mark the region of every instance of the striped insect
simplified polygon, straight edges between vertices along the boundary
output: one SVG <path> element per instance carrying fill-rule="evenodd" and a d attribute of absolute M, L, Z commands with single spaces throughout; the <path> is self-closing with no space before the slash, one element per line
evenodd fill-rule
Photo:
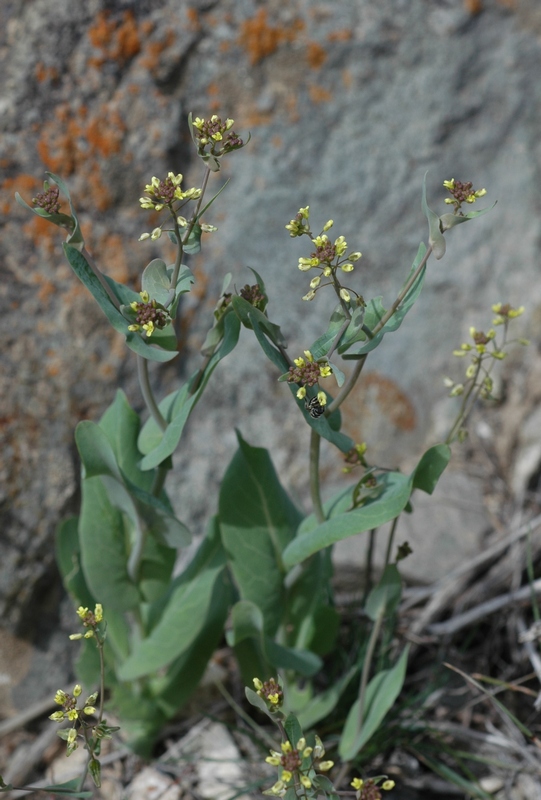
<path fill-rule="evenodd" d="M 311 398 L 306 397 L 305 402 L 305 408 L 313 419 L 317 419 L 324 414 L 324 408 L 319 401 L 317 395 Z"/>

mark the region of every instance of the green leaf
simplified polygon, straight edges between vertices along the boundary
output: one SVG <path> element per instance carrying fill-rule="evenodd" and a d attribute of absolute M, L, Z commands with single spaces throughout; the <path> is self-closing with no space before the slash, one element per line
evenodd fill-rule
<path fill-rule="evenodd" d="M 445 231 L 457 225 L 485 214 L 493 209 L 497 203 L 495 202 L 491 207 L 470 212 L 464 215 L 460 214 L 447 213 L 442 215 L 440 218 L 441 227 L 443 231 Z"/>
<path fill-rule="evenodd" d="M 183 249 L 186 254 L 190 255 L 194 255 L 200 252 L 201 248 L 201 243 L 202 227 L 197 223 L 195 223 L 187 238 L 183 243 Z"/>
<path fill-rule="evenodd" d="M 162 259 L 157 258 L 150 262 L 145 269 L 142 276 L 142 291 L 146 291 L 152 299 L 163 305 L 169 300 L 170 290 L 170 285 L 173 272 L 173 266 L 167 267 L 165 263 Z M 194 282 L 194 278 L 192 272 L 183 264 L 180 269 L 175 291 L 175 295 L 188 292 Z"/>
<path fill-rule="evenodd" d="M 154 347 L 148 337 L 143 337 L 137 332 L 129 331 L 128 327 L 129 323 L 123 316 L 118 308 L 114 305 L 106 291 L 82 254 L 73 246 L 63 244 L 64 250 L 67 259 L 75 273 L 92 295 L 106 316 L 113 328 L 125 336 L 127 346 L 135 352 L 147 359 L 163 362 L 168 361 L 175 357 L 176 353 Z"/>
<path fill-rule="evenodd" d="M 271 322 L 265 314 L 242 297 L 234 294 L 231 299 L 231 304 L 235 312 L 243 324 L 249 329 L 254 328 L 254 319 L 258 327 L 270 340 L 276 346 L 287 347 L 287 342 L 283 336 L 280 327 L 276 324 Z"/>
<path fill-rule="evenodd" d="M 422 490 L 428 494 L 432 494 L 440 478 L 448 464 L 451 456 L 451 450 L 449 446 L 445 444 L 440 444 L 432 447 L 424 453 L 421 459 L 413 473 L 413 488 Z"/>
<path fill-rule="evenodd" d="M 373 350 L 379 345 L 386 333 L 396 331 L 419 296 L 423 286 L 426 268 L 423 268 L 403 299 L 396 311 L 378 333 L 371 338 L 364 331 L 355 321 L 355 316 L 346 332 L 338 349 L 344 359 L 357 358 L 368 353 Z M 369 302 L 364 310 L 364 321 L 363 326 L 370 330 L 374 330 L 386 313 L 381 297 L 376 297 Z M 426 246 L 421 243 L 414 261 L 402 288 L 407 284 L 419 266 L 426 253 Z"/>
<path fill-rule="evenodd" d="M 165 676 L 152 682 L 152 689 L 157 703 L 167 718 L 173 717 L 182 706 L 190 699 L 198 684 L 214 651 L 218 646 L 221 640 L 231 601 L 231 587 L 224 571 L 216 582 L 205 620 L 200 633 L 182 655 L 171 664 Z"/>
<path fill-rule="evenodd" d="M 336 707 L 343 693 L 352 679 L 358 672 L 357 667 L 352 667 L 337 681 L 333 681 L 332 685 L 326 690 L 318 693 L 315 697 L 311 697 L 302 710 L 298 711 L 298 716 L 299 722 L 303 730 L 309 730 L 322 720 L 326 719 Z"/>
<path fill-rule="evenodd" d="M 377 498 L 369 500 L 360 508 L 332 517 L 308 532 L 296 537 L 286 548 L 283 554 L 284 565 L 288 570 L 320 550 L 346 538 L 380 526 L 396 517 L 406 506 L 412 490 L 412 478 L 396 472 L 389 472 L 379 477 L 378 482 L 383 486 L 383 490 Z"/>
<path fill-rule="evenodd" d="M 174 452 L 179 442 L 185 425 L 193 408 L 201 396 L 214 370 L 220 361 L 233 350 L 239 340 L 240 324 L 238 318 L 232 314 L 225 316 L 225 328 L 223 342 L 210 359 L 201 378 L 199 371 L 195 372 L 181 390 L 160 403 L 160 411 L 170 411 L 170 420 L 167 429 L 159 434 L 159 441 L 140 462 L 140 468 L 144 470 L 152 469 L 160 464 Z M 149 419 L 142 431 L 138 444 L 141 452 L 145 452 L 148 446 L 148 441 L 157 440 L 156 432 L 152 429 L 157 428 L 155 420 Z M 194 391 L 190 393 L 193 387 Z"/>
<path fill-rule="evenodd" d="M 478 785 L 466 779 L 452 768 L 444 764 L 429 757 L 425 753 L 419 755 L 421 760 L 435 773 L 464 792 L 467 797 L 474 798 L 478 798 L 481 800 L 493 800 L 494 795 L 486 792 Z"/>
<path fill-rule="evenodd" d="M 79 788 L 80 778 L 76 778 L 63 783 L 37 787 L 28 786 L 24 788 L 30 790 L 34 790 L 38 792 L 50 792 L 57 795 L 84 799 L 93 797 L 93 791 L 81 791 Z"/>
<path fill-rule="evenodd" d="M 274 669 L 292 670 L 302 676 L 309 677 L 321 669 L 322 661 L 317 655 L 306 650 L 296 649 L 284 646 L 277 643 L 264 633 L 264 620 L 260 609 L 252 601 L 242 600 L 235 604 L 232 611 L 232 628 L 228 633 L 227 640 L 229 645 L 236 649 L 247 640 L 251 640 L 252 645 L 260 656 L 266 663 L 261 673 L 258 669 L 259 674 L 267 674 Z"/>
<path fill-rule="evenodd" d="M 428 171 L 424 174 L 422 193 L 422 209 L 426 216 L 429 224 L 429 243 L 432 247 L 434 256 L 438 260 L 442 258 L 446 250 L 446 244 L 445 239 L 441 231 L 440 220 L 437 214 L 428 206 L 426 198 L 426 181 Z"/>
<path fill-rule="evenodd" d="M 247 686 L 245 688 L 245 695 L 249 703 L 267 715 L 270 719 L 274 719 L 274 715 L 269 712 L 267 705 L 262 697 L 261 697 L 253 690 Z"/>
<path fill-rule="evenodd" d="M 137 441 L 141 425 L 139 416 L 131 407 L 123 391 L 118 389 L 114 401 L 105 412 L 99 422 L 99 426 L 106 435 L 115 457 L 117 465 L 123 476 L 140 488 L 147 492 L 151 490 L 153 484 L 154 476 L 153 472 L 143 472 L 138 467 L 141 454 L 137 446 Z"/>
<path fill-rule="evenodd" d="M 78 530 L 79 517 L 73 516 L 64 521 L 57 527 L 55 541 L 55 551 L 56 559 L 63 581 L 64 586 L 78 604 L 87 607 L 93 607 L 96 601 L 88 587 L 81 568 L 81 553 Z"/>
<path fill-rule="evenodd" d="M 139 602 L 139 592 L 129 578 L 126 567 L 127 559 L 124 524 L 121 512 L 113 506 L 100 476 L 84 480 L 82 486 L 82 504 L 79 525 L 79 536 L 81 547 L 81 564 L 88 587 L 98 602 L 115 610 L 123 611 L 135 608 Z"/>
<path fill-rule="evenodd" d="M 385 568 L 383 573 L 378 583 L 371 591 L 368 596 L 365 606 L 365 612 L 372 621 L 376 621 L 380 614 L 389 615 L 395 611 L 401 599 L 402 587 L 402 583 L 399 571 L 395 564 L 388 564 Z"/>
<path fill-rule="evenodd" d="M 287 717 L 285 721 L 284 726 L 290 742 L 295 749 L 297 743 L 303 736 L 303 732 L 298 720 L 294 714 L 290 713 Z"/>
<path fill-rule="evenodd" d="M 359 731 L 359 700 L 356 701 L 350 710 L 345 725 L 339 747 L 339 752 L 343 761 L 348 761 L 356 757 L 362 748 L 379 728 L 385 716 L 394 704 L 401 691 L 405 679 L 408 653 L 408 647 L 406 647 L 397 662 L 391 669 L 382 671 L 375 675 L 367 686 L 365 697 L 365 707 L 363 723 Z"/>
<path fill-rule="evenodd" d="M 284 610 L 284 598 L 282 552 L 293 537 L 302 517 L 282 488 L 266 449 L 250 447 L 237 432 L 239 447 L 224 476 L 219 497 L 219 515 L 222 540 L 228 556 L 228 560 L 242 599 L 253 601 L 263 612 L 265 632 L 273 635 L 281 621 Z"/>
<path fill-rule="evenodd" d="M 331 315 L 327 331 L 321 336 L 309 347 L 309 350 L 316 361 L 327 354 L 346 318 L 344 310 L 340 304 L 336 306 Z"/>
<path fill-rule="evenodd" d="M 88 769 L 95 786 L 99 789 L 101 786 L 101 765 L 99 761 L 95 758 L 91 758 L 88 764 Z"/>
<path fill-rule="evenodd" d="M 204 631 L 207 618 L 212 605 L 214 592 L 221 592 L 221 578 L 225 564 L 225 555 L 218 539 L 205 552 L 205 560 L 196 574 L 192 575 L 189 571 L 175 580 L 156 625 L 146 638 L 135 644 L 132 653 L 120 667 L 118 673 L 121 680 L 130 681 L 161 669 L 183 654 L 191 647 L 198 636 Z"/>

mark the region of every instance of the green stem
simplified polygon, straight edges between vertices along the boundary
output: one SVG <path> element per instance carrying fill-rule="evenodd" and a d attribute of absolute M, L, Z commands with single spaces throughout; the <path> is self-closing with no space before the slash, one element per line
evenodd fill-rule
<path fill-rule="evenodd" d="M 162 415 L 155 400 L 150 384 L 148 370 L 148 360 L 137 354 L 137 359 L 138 377 L 142 395 L 145 403 L 150 414 L 162 432 L 166 431 L 167 423 Z"/>
<path fill-rule="evenodd" d="M 154 476 L 153 483 L 151 490 L 151 494 L 155 497 L 159 497 L 161 493 L 164 486 L 166 477 L 168 472 L 168 468 L 162 463 L 158 467 Z"/>
<path fill-rule="evenodd" d="M 352 372 L 341 388 L 337 396 L 327 408 L 325 414 L 327 416 L 340 407 L 354 387 L 364 366 L 367 357 L 366 353 L 358 359 Z"/>
<path fill-rule="evenodd" d="M 385 605 L 382 605 L 378 613 L 371 632 L 366 654 L 363 664 L 359 694 L 358 731 L 362 729 L 364 718 L 366 691 L 375 648 L 383 620 L 385 611 Z"/>
<path fill-rule="evenodd" d="M 319 469 L 320 444 L 321 440 L 320 436 L 312 427 L 311 432 L 309 459 L 310 491 L 314 512 L 319 523 L 325 522 L 325 514 L 322 503 L 320 491 Z"/>
<path fill-rule="evenodd" d="M 375 528 L 370 530 L 366 558 L 366 572 L 365 587 L 362 606 L 365 603 L 372 586 L 374 552 L 375 540 L 377 529 Z"/>
<path fill-rule="evenodd" d="M 397 310 L 400 304 L 411 288 L 417 279 L 420 273 L 426 264 L 432 252 L 432 246 L 429 246 L 426 252 L 414 273 L 404 286 L 388 311 L 383 316 L 374 328 L 372 332 L 374 337 L 385 325 Z"/>
<path fill-rule="evenodd" d="M 399 518 L 399 515 L 393 519 L 388 539 L 385 560 L 384 566 L 387 567 L 390 562 L 394 538 Z"/>
<path fill-rule="evenodd" d="M 339 343 L 342 336 L 349 326 L 351 319 L 347 317 L 334 340 L 332 345 L 326 355 L 327 359 L 330 360 L 330 358 L 337 347 Z"/>

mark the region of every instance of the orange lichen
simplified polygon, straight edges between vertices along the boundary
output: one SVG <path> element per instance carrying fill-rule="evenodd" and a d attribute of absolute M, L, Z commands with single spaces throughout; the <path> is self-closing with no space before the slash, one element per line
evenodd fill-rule
<path fill-rule="evenodd" d="M 55 226 L 40 216 L 32 215 L 31 219 L 23 225 L 23 233 L 32 241 L 34 245 L 43 247 L 48 254 L 53 253 L 58 236 L 59 228 Z"/>
<path fill-rule="evenodd" d="M 42 62 L 38 62 L 35 67 L 35 74 L 36 80 L 40 83 L 47 81 L 57 80 L 59 76 L 58 69 L 53 66 L 46 67 Z"/>
<path fill-rule="evenodd" d="M 475 16 L 479 14 L 483 9 L 482 0 L 463 0 L 464 6 L 466 10 L 470 15 Z"/>
<path fill-rule="evenodd" d="M 327 37 L 328 41 L 334 42 L 335 41 L 341 42 L 350 40 L 352 38 L 353 34 L 352 30 L 348 28 L 340 29 L 330 32 Z"/>
<path fill-rule="evenodd" d="M 313 69 L 319 69 L 323 64 L 327 58 L 327 54 L 323 47 L 318 42 L 310 42 L 307 47 L 307 51 L 306 55 L 309 66 Z"/>
<path fill-rule="evenodd" d="M 407 432 L 414 430 L 417 425 L 417 420 L 414 406 L 403 390 L 391 379 L 375 372 L 365 374 L 362 385 L 362 395 L 364 399 L 363 405 L 371 398 L 380 412 L 397 428 L 402 431 Z"/>
<path fill-rule="evenodd" d="M 173 44 L 177 35 L 174 30 L 170 28 L 166 31 L 166 35 L 162 40 L 149 42 L 145 45 L 144 54 L 140 63 L 150 71 L 154 70 L 158 66 L 161 54 Z"/>
<path fill-rule="evenodd" d="M 9 214 L 15 206 L 15 200 L 14 196 L 15 192 L 19 192 L 30 206 L 31 204 L 30 197 L 35 194 L 36 190 L 42 186 L 41 182 L 36 176 L 25 174 L 21 174 L 12 178 L 6 178 L 0 185 L 0 212 L 4 215 Z"/>
<path fill-rule="evenodd" d="M 241 24 L 238 42 L 246 51 L 253 66 L 276 51 L 281 43 L 295 41 L 299 32 L 304 28 L 304 24 L 300 19 L 294 20 L 287 28 L 268 24 L 266 10 L 261 7 L 253 17 L 244 20 Z"/>
<path fill-rule="evenodd" d="M 308 90 L 309 96 L 312 103 L 317 104 L 330 101 L 332 98 L 332 94 L 328 90 L 318 86 L 314 85 L 309 85 Z"/>
<path fill-rule="evenodd" d="M 121 149 L 123 135 L 126 129 L 125 125 L 117 110 L 108 108 L 108 104 L 104 104 L 100 110 L 100 113 L 90 119 L 86 127 L 85 134 L 91 149 L 91 154 L 98 153 L 104 157 L 108 157 Z"/>
<path fill-rule="evenodd" d="M 109 11 L 102 11 L 98 13 L 95 23 L 88 30 L 88 36 L 93 46 L 101 51 L 101 55 L 90 59 L 89 64 L 95 67 L 99 67 L 106 61 L 111 60 L 124 63 L 134 58 L 141 51 L 141 33 L 147 33 L 137 23 L 132 10 L 123 12 L 121 19 L 111 19 Z"/>
<path fill-rule="evenodd" d="M 110 194 L 99 176 L 100 168 L 99 160 L 109 158 L 121 150 L 125 125 L 114 104 L 105 103 L 95 113 L 88 115 L 86 107 L 72 109 L 67 103 L 55 108 L 55 117 L 42 126 L 41 136 L 37 143 L 37 151 L 42 161 L 48 169 L 65 177 L 77 172 L 82 172 L 88 184 L 90 197 L 98 209 L 102 211 L 111 205 Z"/>
<path fill-rule="evenodd" d="M 130 276 L 127 256 L 122 237 L 118 234 L 108 234 L 100 238 L 96 250 L 96 254 L 106 273 L 119 283 L 128 283 Z"/>
<path fill-rule="evenodd" d="M 190 6 L 188 6 L 186 10 L 186 15 L 188 19 L 188 24 L 191 31 L 199 32 L 202 27 L 200 19 L 198 10 Z"/>

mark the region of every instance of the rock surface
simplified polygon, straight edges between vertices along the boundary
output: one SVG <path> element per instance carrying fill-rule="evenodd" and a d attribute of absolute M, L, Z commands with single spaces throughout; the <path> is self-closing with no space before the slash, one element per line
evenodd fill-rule
<path fill-rule="evenodd" d="M 540 242 L 541 17 L 535 0 L 335 0 L 331 2 L 228 0 L 129 2 L 34 0 L 0 6 L 2 237 L 0 244 L 3 362 L 0 376 L 2 459 L 0 570 L 0 614 L 8 631 L 28 638 L 57 623 L 60 593 L 53 552 L 53 531 L 60 518 L 77 509 L 78 465 L 72 429 L 80 419 L 98 419 L 120 384 L 137 410 L 142 410 L 133 359 L 63 260 L 60 234 L 13 203 L 15 190 L 29 200 L 39 190 L 45 169 L 59 174 L 68 181 L 91 252 L 107 273 L 138 288 L 140 271 L 151 258 L 163 254 L 161 243 L 136 242 L 141 232 L 153 228 L 137 201 L 151 176 L 182 170 L 189 186 L 200 182 L 201 168 L 192 155 L 186 120 L 188 112 L 233 116 L 238 132 L 252 131 L 250 145 L 229 159 L 215 185 L 233 179 L 206 220 L 220 227 L 190 264 L 198 278 L 198 289 L 182 308 L 182 352 L 172 364 L 154 370 L 161 394 L 171 390 L 194 366 L 225 272 L 231 271 L 238 287 L 250 280 L 249 265 L 261 272 L 272 295 L 268 313 L 283 327 L 293 353 L 301 352 L 319 335 L 333 305 L 330 296 L 302 304 L 308 281 L 295 267 L 302 250 L 283 228 L 300 206 L 310 204 L 315 225 L 333 217 L 335 231 L 363 252 L 356 283 L 366 298 L 380 294 L 391 303 L 427 229 L 420 207 L 420 187 L 426 169 L 432 206 L 444 211 L 442 180 L 454 177 L 488 188 L 487 204 L 499 200 L 492 213 L 449 234 L 445 259 L 431 263 L 424 293 L 397 335 L 389 338 L 368 361 L 364 386 L 349 403 L 357 418 L 344 427 L 357 440 L 366 439 L 377 462 L 393 466 L 422 449 L 438 422 L 443 375 L 453 370 L 449 352 L 463 340 L 470 325 L 489 326 L 492 302 L 526 303 L 532 319 L 520 331 L 538 338 L 541 317 Z M 216 504 L 214 490 L 235 448 L 235 423 L 250 443 L 270 447 L 282 480 L 302 502 L 306 495 L 307 433 L 286 392 L 253 341 L 245 334 L 240 348 L 216 374 L 187 431 L 168 486 L 178 514 L 199 533 Z M 332 486 L 340 483 L 340 464 L 333 453 L 324 451 L 324 473 Z"/>

